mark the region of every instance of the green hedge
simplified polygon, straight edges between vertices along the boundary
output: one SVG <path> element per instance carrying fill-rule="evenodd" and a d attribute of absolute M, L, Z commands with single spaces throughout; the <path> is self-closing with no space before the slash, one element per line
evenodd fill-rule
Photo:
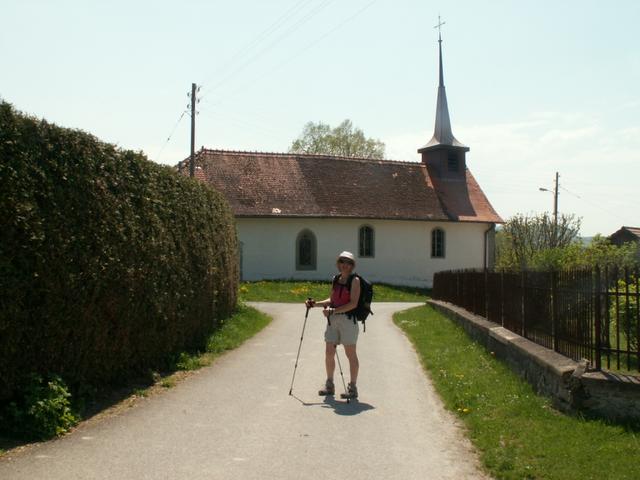
<path fill-rule="evenodd" d="M 119 377 L 162 366 L 174 351 L 201 347 L 218 321 L 230 313 L 236 305 L 238 277 L 237 244 L 234 218 L 225 199 L 216 191 L 171 169 L 149 162 L 142 153 L 121 150 L 81 131 L 66 129 L 21 114 L 5 102 L 0 103 L 0 403 L 14 398 L 31 375 L 60 375 L 71 387 L 116 381 Z"/>

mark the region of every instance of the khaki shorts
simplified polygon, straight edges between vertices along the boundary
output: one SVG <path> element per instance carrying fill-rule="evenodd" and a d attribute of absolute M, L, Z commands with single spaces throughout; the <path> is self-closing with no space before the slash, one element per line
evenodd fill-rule
<path fill-rule="evenodd" d="M 335 314 L 330 316 L 330 326 L 328 322 L 325 334 L 325 342 L 332 344 L 354 345 L 357 341 L 359 330 L 357 323 L 353 319 L 349 318 L 344 314 Z"/>

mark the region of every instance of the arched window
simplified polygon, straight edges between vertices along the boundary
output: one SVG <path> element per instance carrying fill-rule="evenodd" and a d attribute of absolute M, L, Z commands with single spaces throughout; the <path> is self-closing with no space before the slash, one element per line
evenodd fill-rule
<path fill-rule="evenodd" d="M 374 229 L 370 226 L 366 225 L 360 227 L 359 232 L 359 257 L 374 257 Z"/>
<path fill-rule="evenodd" d="M 445 258 L 445 232 L 439 228 L 434 228 L 431 233 L 431 258 Z"/>
<path fill-rule="evenodd" d="M 315 235 L 309 230 L 303 230 L 298 235 L 296 243 L 296 270 L 316 270 L 316 266 L 317 248 Z"/>

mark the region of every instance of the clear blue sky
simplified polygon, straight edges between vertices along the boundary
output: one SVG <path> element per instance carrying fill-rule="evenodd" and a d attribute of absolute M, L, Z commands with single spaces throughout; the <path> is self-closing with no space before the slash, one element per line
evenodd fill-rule
<path fill-rule="evenodd" d="M 640 1 L 464 1 L 372 0 L 168 1 L 4 0 L 0 9 L 0 96 L 22 110 L 68 127 L 80 128 L 123 147 L 143 151 L 153 160 L 172 165 L 189 154 L 188 116 L 183 117 L 169 143 L 165 142 L 186 104 L 191 82 L 201 84 L 196 146 L 284 152 L 308 120 L 336 124 L 348 117 L 368 135 L 385 141 L 389 159 L 418 160 L 416 149 L 430 139 L 433 128 L 437 81 L 437 16 L 442 14 L 445 81 L 455 136 L 471 148 L 467 163 L 498 212 L 505 218 L 518 212 L 539 212 L 552 209 L 552 194 L 537 191 L 539 187 L 551 188 L 555 170 L 561 174 L 560 210 L 583 217 L 582 235 L 609 234 L 622 225 L 640 225 L 640 93 Z"/>

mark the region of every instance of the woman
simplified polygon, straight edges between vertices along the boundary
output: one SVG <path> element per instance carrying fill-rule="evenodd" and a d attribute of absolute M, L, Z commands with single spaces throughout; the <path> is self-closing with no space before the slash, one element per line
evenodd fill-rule
<path fill-rule="evenodd" d="M 342 344 L 349 362 L 350 370 L 350 381 L 348 385 L 347 392 L 343 397 L 350 399 L 358 397 L 358 391 L 356 386 L 359 368 L 359 363 L 356 351 L 356 344 L 359 330 L 357 323 L 353 318 L 349 318 L 347 314 L 356 308 L 361 290 L 359 278 L 353 274 L 355 267 L 355 258 L 351 252 L 344 251 L 337 257 L 337 267 L 340 275 L 334 280 L 330 297 L 322 301 L 311 300 L 306 302 L 306 307 L 322 306 L 324 314 L 328 321 L 325 333 L 325 360 L 327 379 L 324 387 L 319 390 L 319 396 L 335 395 L 334 375 L 336 350 L 338 344 Z"/>

